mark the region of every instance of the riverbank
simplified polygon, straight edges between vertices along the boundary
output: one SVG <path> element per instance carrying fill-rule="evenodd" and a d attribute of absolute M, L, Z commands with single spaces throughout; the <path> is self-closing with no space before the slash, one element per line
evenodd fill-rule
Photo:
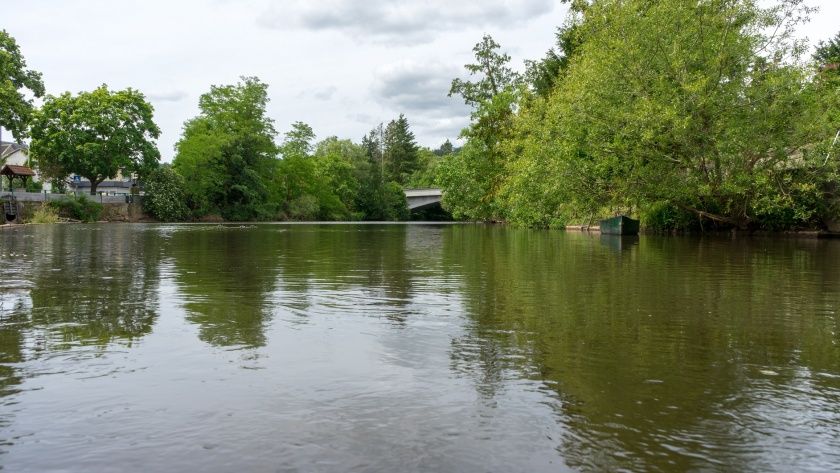
<path fill-rule="evenodd" d="M 772 232 L 763 230 L 750 232 L 746 231 L 721 231 L 698 233 L 697 235 L 723 235 L 761 237 L 787 237 L 798 238 L 821 239 L 840 239 L 840 232 L 833 232 L 826 230 L 810 230 L 790 231 Z M 596 225 L 591 226 L 585 225 L 567 225 L 563 230 L 572 232 L 595 233 L 600 234 L 600 227 Z M 694 233 L 670 233 L 654 232 L 642 230 L 639 234 L 646 235 L 685 236 L 695 235 Z"/>

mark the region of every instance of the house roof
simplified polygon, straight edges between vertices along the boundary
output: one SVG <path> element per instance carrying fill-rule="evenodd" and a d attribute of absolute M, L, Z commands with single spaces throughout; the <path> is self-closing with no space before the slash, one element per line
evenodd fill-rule
<path fill-rule="evenodd" d="M 26 166 L 8 164 L 3 166 L 0 170 L 0 175 L 17 177 L 30 176 L 36 176 L 35 172 L 30 168 Z"/>
<path fill-rule="evenodd" d="M 99 184 L 98 188 L 110 187 L 119 188 L 131 188 L 133 182 L 129 181 L 120 181 L 111 180 L 107 181 L 104 181 Z M 71 182 L 71 186 L 74 188 L 88 188 L 92 186 L 89 180 L 82 180 L 78 181 Z"/>
<path fill-rule="evenodd" d="M 11 142 L 0 141 L 0 159 L 15 152 L 21 150 L 28 151 L 28 146 L 24 144 Z"/>

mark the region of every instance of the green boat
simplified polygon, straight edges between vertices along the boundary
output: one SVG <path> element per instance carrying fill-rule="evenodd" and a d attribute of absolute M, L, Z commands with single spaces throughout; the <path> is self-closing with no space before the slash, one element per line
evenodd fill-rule
<path fill-rule="evenodd" d="M 602 234 L 617 235 L 637 235 L 639 232 L 639 220 L 635 220 L 623 215 L 603 220 L 600 223 L 600 230 Z"/>

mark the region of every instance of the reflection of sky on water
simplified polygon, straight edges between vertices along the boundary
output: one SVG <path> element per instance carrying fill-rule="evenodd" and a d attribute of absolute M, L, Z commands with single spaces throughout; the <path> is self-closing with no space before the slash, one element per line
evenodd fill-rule
<path fill-rule="evenodd" d="M 264 225 L 243 227 L 191 226 L 80 225 L 30 228 L 0 234 L 0 252 L 24 255 L 7 266 L 0 287 L 0 404 L 0 437 L 6 441 L 0 461 L 13 471 L 103 470 L 117 463 L 122 471 L 183 468 L 211 471 L 281 469 L 413 471 L 534 471 L 627 469 L 655 471 L 732 468 L 744 471 L 824 469 L 840 461 L 840 362 L 838 326 L 840 246 L 828 242 L 708 240 L 643 238 L 618 243 L 588 236 L 484 226 Z"/>

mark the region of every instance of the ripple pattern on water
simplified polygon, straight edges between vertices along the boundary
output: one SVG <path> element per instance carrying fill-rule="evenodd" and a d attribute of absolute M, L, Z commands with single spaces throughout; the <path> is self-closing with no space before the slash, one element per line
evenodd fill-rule
<path fill-rule="evenodd" d="M 7 262 L 0 280 L 0 465 L 11 471 L 187 471 L 832 471 L 840 461 L 840 242 L 766 239 L 616 238 L 472 225 L 54 225 L 0 231 L 0 258 Z"/>

